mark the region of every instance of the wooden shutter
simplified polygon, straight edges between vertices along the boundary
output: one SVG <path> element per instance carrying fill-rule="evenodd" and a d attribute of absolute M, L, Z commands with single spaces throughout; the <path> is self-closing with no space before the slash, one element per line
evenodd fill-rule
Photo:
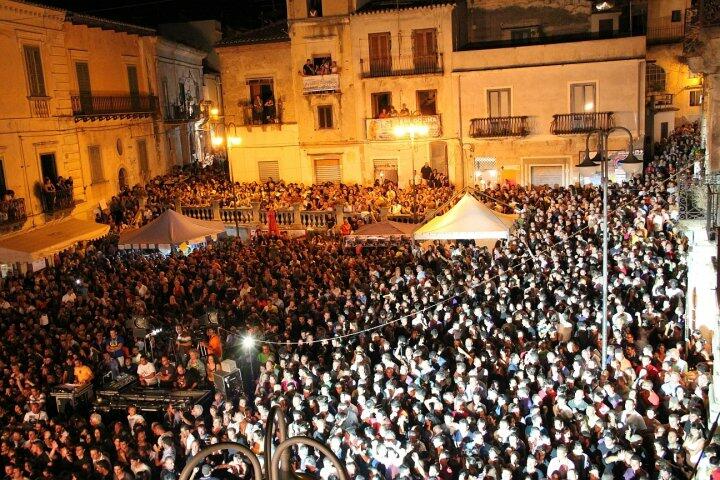
<path fill-rule="evenodd" d="M 139 96 L 139 84 L 138 80 L 137 67 L 133 65 L 128 65 L 127 68 L 128 83 L 129 87 L 129 92 L 131 96 Z"/>
<path fill-rule="evenodd" d="M 76 62 L 75 67 L 76 67 L 76 71 L 78 86 L 78 91 L 81 96 L 86 95 L 90 95 L 91 91 L 90 77 L 89 72 L 89 67 L 87 62 Z"/>
<path fill-rule="evenodd" d="M 437 171 L 446 175 L 448 174 L 447 146 L 445 141 L 434 141 L 430 143 L 430 158 L 431 156 L 430 166 Z"/>
<path fill-rule="evenodd" d="M 39 47 L 30 45 L 25 45 L 23 48 L 24 50 L 27 74 L 28 77 L 29 91 L 31 97 L 42 97 L 46 96 L 46 92 L 43 72 L 41 55 Z"/>
<path fill-rule="evenodd" d="M 391 70 L 391 38 L 389 32 L 385 32 L 381 33 L 368 34 L 370 65 L 371 71 L 380 72 L 387 72 Z"/>
<path fill-rule="evenodd" d="M 432 69 L 437 65 L 437 38 L 436 29 L 424 29 L 420 30 L 413 30 L 412 37 L 413 56 L 415 68 Z"/>
<path fill-rule="evenodd" d="M 104 176 L 102 164 L 101 151 L 100 146 L 96 145 L 91 145 L 93 146 L 88 146 L 88 152 L 89 158 L 91 179 L 91 183 L 95 184 L 104 181 Z"/>
<path fill-rule="evenodd" d="M 539 166 L 535 165 L 531 167 L 531 185 L 547 185 L 551 186 L 558 185 L 563 185 L 563 166 Z"/>
<path fill-rule="evenodd" d="M 315 175 L 316 183 L 320 184 L 329 182 L 336 183 L 341 183 L 341 168 L 339 159 L 317 159 L 315 162 Z"/>
<path fill-rule="evenodd" d="M 280 180 L 279 173 L 279 166 L 278 161 L 274 160 L 274 161 L 258 161 L 259 179 L 260 183 L 264 183 L 270 180 L 276 181 Z"/>

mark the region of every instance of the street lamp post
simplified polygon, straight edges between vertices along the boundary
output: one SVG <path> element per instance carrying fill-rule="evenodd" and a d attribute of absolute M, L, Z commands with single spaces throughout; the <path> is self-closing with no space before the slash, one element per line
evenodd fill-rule
<path fill-rule="evenodd" d="M 608 196 L 609 170 L 608 142 L 610 134 L 615 131 L 623 131 L 629 135 L 629 148 L 627 157 L 618 163 L 625 165 L 642 165 L 643 161 L 634 156 L 633 140 L 632 133 L 626 127 L 614 127 L 607 129 L 597 129 L 587 133 L 586 140 L 586 148 L 583 160 L 576 167 L 584 168 L 601 166 L 603 215 L 602 226 L 602 262 L 603 266 L 602 287 L 601 353 L 602 357 L 601 364 L 603 371 L 607 367 L 608 331 L 608 214 Z M 598 134 L 598 144 L 596 156 L 591 160 L 589 150 L 589 141 L 591 136 Z"/>
<path fill-rule="evenodd" d="M 417 214 L 417 190 L 415 182 L 416 171 L 415 166 L 415 140 L 416 136 L 424 137 L 428 135 L 429 131 L 429 127 L 424 124 L 418 123 L 416 124 L 398 125 L 394 130 L 394 135 L 398 138 L 402 138 L 409 137 L 410 141 L 411 155 L 411 164 L 412 174 L 411 183 L 413 190 L 413 222 Z"/>
<path fill-rule="evenodd" d="M 233 216 L 236 233 L 236 237 L 239 237 L 239 226 L 237 210 L 237 200 L 236 187 L 232 168 L 232 162 L 230 158 L 230 149 L 239 146 L 242 142 L 242 138 L 237 135 L 237 128 L 234 122 L 230 122 L 225 127 L 225 131 L 227 139 L 227 157 L 230 179 L 232 186 L 232 193 L 234 201 L 233 204 Z M 233 135 L 228 135 L 228 128 L 232 126 L 233 130 Z"/>

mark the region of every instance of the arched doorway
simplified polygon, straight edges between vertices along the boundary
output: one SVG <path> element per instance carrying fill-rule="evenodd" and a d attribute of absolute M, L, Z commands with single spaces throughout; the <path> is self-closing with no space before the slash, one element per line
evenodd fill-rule
<path fill-rule="evenodd" d="M 122 189 L 127 187 L 128 186 L 127 181 L 127 173 L 125 168 L 124 167 L 119 169 L 118 175 L 118 179 L 119 189 L 122 190 Z"/>

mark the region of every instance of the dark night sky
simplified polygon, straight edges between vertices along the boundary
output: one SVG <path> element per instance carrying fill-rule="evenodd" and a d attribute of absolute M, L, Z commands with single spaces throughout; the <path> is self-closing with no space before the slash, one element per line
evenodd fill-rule
<path fill-rule="evenodd" d="M 100 2 L 96 0 L 40 0 L 39 3 L 64 8 L 73 11 L 154 28 L 161 23 L 181 22 L 195 20 L 215 19 L 221 21 L 224 27 L 230 27 L 235 29 L 256 28 L 267 22 L 285 18 L 285 0 L 207 0 L 203 1 L 193 0 L 104 0 Z"/>

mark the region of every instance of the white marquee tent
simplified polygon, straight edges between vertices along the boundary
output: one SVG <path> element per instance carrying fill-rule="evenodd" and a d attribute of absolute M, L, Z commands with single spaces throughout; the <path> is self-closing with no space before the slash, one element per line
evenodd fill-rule
<path fill-rule="evenodd" d="M 216 239 L 218 235 L 226 233 L 223 222 L 199 220 L 183 215 L 172 210 L 166 210 L 162 215 L 141 228 L 121 233 L 119 240 L 119 249 L 167 249 L 184 243 L 191 244 L 204 243 L 209 238 Z"/>
<path fill-rule="evenodd" d="M 510 228 L 517 217 L 513 215 L 502 214 L 491 209 L 483 204 L 467 192 L 448 212 L 432 219 L 426 224 L 416 230 L 413 236 L 417 240 L 454 240 L 465 239 L 469 240 L 498 239 L 508 238 Z"/>

